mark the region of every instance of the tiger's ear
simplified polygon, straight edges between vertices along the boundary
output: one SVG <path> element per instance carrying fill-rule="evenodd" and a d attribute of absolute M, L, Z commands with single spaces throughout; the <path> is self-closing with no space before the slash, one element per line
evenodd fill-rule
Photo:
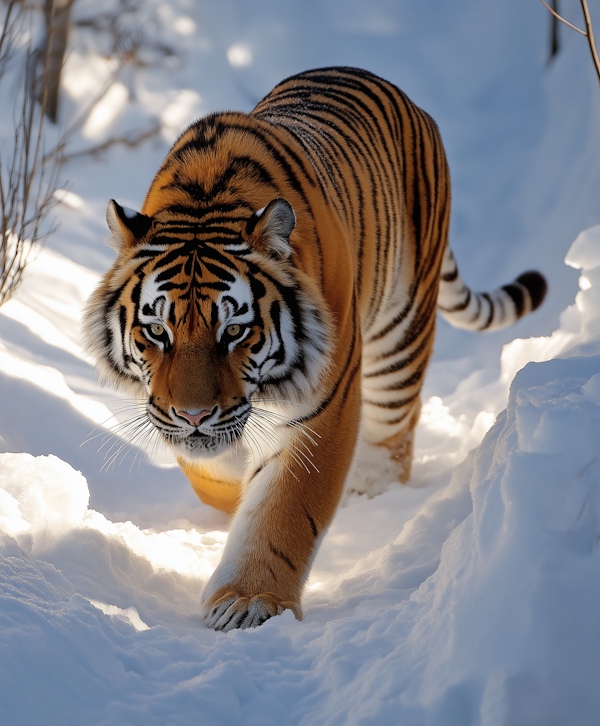
<path fill-rule="evenodd" d="M 290 235 L 295 226 L 296 218 L 294 211 L 290 204 L 283 198 L 275 198 L 264 208 L 259 210 L 252 215 L 247 223 L 246 232 L 254 248 L 280 258 L 288 258 L 292 252 L 289 240 Z"/>
<path fill-rule="evenodd" d="M 122 207 L 114 200 L 110 200 L 107 208 L 106 217 L 107 223 L 111 233 L 110 245 L 119 253 L 126 248 L 134 246 L 148 231 L 153 223 L 151 218 L 127 207 Z"/>

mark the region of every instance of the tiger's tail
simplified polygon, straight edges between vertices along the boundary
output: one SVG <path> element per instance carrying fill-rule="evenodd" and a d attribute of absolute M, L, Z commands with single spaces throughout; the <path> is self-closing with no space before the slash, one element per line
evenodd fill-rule
<path fill-rule="evenodd" d="M 539 307 L 544 299 L 547 291 L 546 279 L 539 273 L 535 271 L 524 272 L 511 283 L 488 293 L 474 293 L 466 285 L 460 276 L 454 256 L 449 246 L 447 245 L 442 266 L 438 298 L 438 308 L 445 319 L 453 326 L 475 331 L 489 331 L 498 330 L 511 325 L 521 318 Z"/>

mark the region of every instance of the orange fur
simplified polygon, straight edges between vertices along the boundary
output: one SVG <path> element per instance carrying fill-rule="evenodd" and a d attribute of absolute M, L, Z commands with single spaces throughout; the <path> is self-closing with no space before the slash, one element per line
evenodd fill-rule
<path fill-rule="evenodd" d="M 435 123 L 391 84 L 363 71 L 343 68 L 307 72 L 283 82 L 249 114 L 223 112 L 200 120 L 179 137 L 153 180 L 139 215 L 110 202 L 107 219 L 120 255 L 89 302 L 85 322 L 88 345 L 104 377 L 147 400 L 148 418 L 172 447 L 201 500 L 235 515 L 222 561 L 205 589 L 201 610 L 210 626 L 219 629 L 256 625 L 288 608 L 301 618 L 301 591 L 319 542 L 334 515 L 353 458 L 361 415 L 366 438 L 387 447 L 398 464 L 399 480 L 409 480 L 414 432 L 420 409 L 420 391 L 433 343 L 438 293 L 442 284 L 447 315 L 464 325 L 490 327 L 497 312 L 490 297 L 472 294 L 461 282 L 447 245 L 451 187 L 443 148 Z M 535 272 L 504 289 L 501 315 L 512 298 L 517 316 L 535 307 Z M 463 312 L 470 305 L 478 305 L 475 316 Z"/>

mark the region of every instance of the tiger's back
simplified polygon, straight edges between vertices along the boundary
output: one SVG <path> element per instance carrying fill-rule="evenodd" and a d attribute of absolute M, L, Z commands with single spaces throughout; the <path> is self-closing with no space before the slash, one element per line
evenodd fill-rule
<path fill-rule="evenodd" d="M 306 72 L 281 83 L 249 114 L 219 114 L 196 123 L 179 139 L 150 190 L 142 212 L 152 215 L 165 204 L 165 187 L 180 193 L 175 207 L 190 210 L 200 201 L 222 207 L 235 204 L 236 215 L 262 208 L 277 195 L 290 201 L 298 222 L 292 236 L 297 263 L 317 282 L 334 317 L 339 321 L 338 344 L 344 350 L 353 338 L 356 350 L 362 350 L 364 436 L 373 441 L 386 440 L 399 460 L 402 480 L 409 478 L 412 449 L 404 440 L 418 417 L 420 387 L 433 344 L 438 280 L 449 227 L 450 200 L 449 177 L 444 151 L 435 122 L 393 85 L 363 70 L 333 68 Z M 204 186 L 198 190 L 197 169 L 203 168 Z M 238 232 L 241 226 L 235 215 L 226 220 Z M 182 155 L 191 176 L 181 176 Z M 171 188 L 173 167 L 180 172 L 176 184 Z"/>
<path fill-rule="evenodd" d="M 365 71 L 345 67 L 309 71 L 280 83 L 250 114 L 221 113 L 198 120 L 178 139 L 152 182 L 140 214 L 109 204 L 108 219 L 120 256 L 89 303 L 86 321 L 88 345 L 105 377 L 147 397 L 148 417 L 174 449 L 197 492 L 207 502 L 236 513 L 225 555 L 203 594 L 205 615 L 210 626 L 226 629 L 256 624 L 288 607 L 300 616 L 300 593 L 318 544 L 334 514 L 353 457 L 360 421 L 367 439 L 390 448 L 401 482 L 410 476 L 412 440 L 420 409 L 420 391 L 432 348 L 437 306 L 452 323 L 475 330 L 501 328 L 538 306 L 546 290 L 539 273 L 527 273 L 494 293 L 472 293 L 462 282 L 448 244 L 451 187 L 444 151 L 435 123 L 393 85 Z M 241 440 L 253 456 L 233 456 Z"/>
<path fill-rule="evenodd" d="M 335 214 L 343 230 L 343 243 L 332 246 L 326 231 L 317 242 L 321 255 L 324 239 L 338 259 L 348 247 L 350 275 L 339 274 L 336 262 L 324 272 L 323 290 L 334 289 L 352 279 L 361 319 L 364 435 L 376 442 L 387 441 L 403 467 L 401 478 L 408 479 L 411 450 L 405 434 L 418 415 L 420 385 L 432 349 L 437 298 L 436 287 L 449 230 L 450 196 L 448 167 L 437 128 L 433 120 L 393 85 L 369 72 L 343 68 L 310 71 L 280 84 L 255 108 L 254 115 L 285 128 L 299 143 L 317 171 L 317 198 L 328 200 L 328 208 L 321 213 L 325 219 Z"/>

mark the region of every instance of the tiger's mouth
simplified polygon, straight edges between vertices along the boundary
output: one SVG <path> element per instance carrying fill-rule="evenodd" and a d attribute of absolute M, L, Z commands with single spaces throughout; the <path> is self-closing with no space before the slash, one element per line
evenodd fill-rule
<path fill-rule="evenodd" d="M 242 438 L 245 420 L 238 422 L 235 426 L 209 432 L 202 431 L 197 428 L 187 432 L 175 433 L 171 431 L 165 431 L 159 428 L 160 435 L 177 456 L 189 460 L 204 458 L 211 458 L 219 455 L 238 445 Z"/>
<path fill-rule="evenodd" d="M 241 404 L 223 410 L 218 404 L 211 409 L 207 407 L 200 409 L 192 408 L 180 409 L 170 406 L 167 410 L 156 405 L 156 399 L 149 398 L 146 405 L 146 415 L 149 422 L 156 430 L 160 438 L 177 457 L 190 461 L 216 457 L 238 447 L 244 436 L 245 430 L 252 408 L 251 404 L 245 399 Z"/>

